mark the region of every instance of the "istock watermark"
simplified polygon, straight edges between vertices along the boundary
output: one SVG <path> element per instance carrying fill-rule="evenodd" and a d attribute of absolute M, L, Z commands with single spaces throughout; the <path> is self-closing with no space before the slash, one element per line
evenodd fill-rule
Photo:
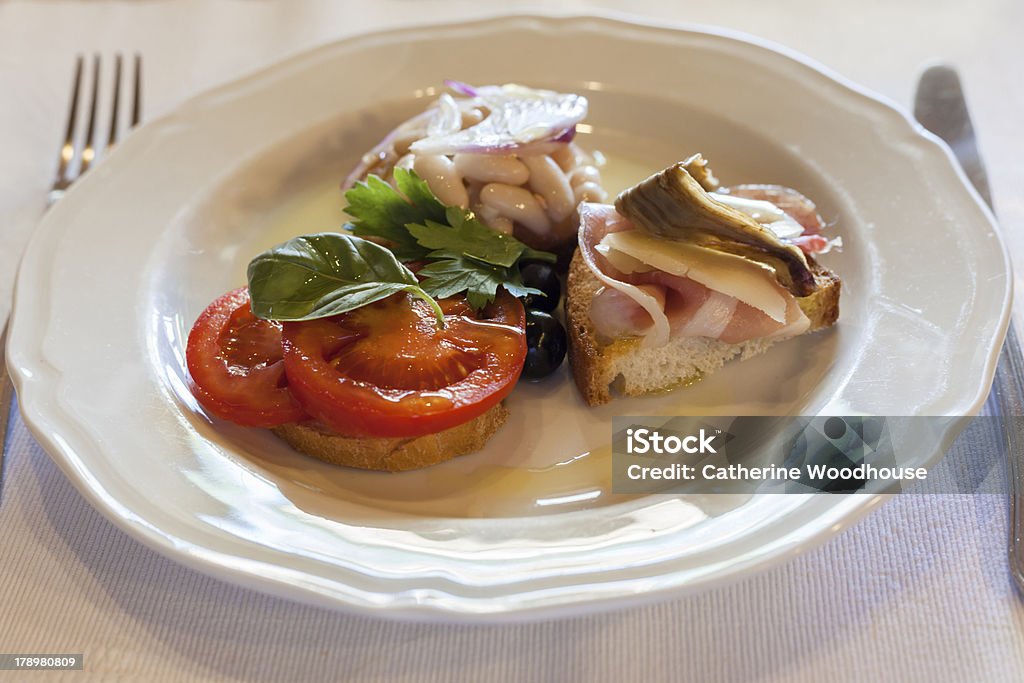
<path fill-rule="evenodd" d="M 713 445 L 713 440 L 716 434 L 708 434 L 702 427 L 697 434 L 682 436 L 674 434 L 663 434 L 657 431 L 644 428 L 627 428 L 627 453 L 634 455 L 641 455 L 649 453 L 660 454 L 676 454 L 680 453 L 695 454 L 712 454 L 717 453 Z M 715 431 L 720 435 L 720 430 Z"/>
<path fill-rule="evenodd" d="M 991 469 L 977 470 L 983 459 L 974 458 L 967 468 L 961 465 L 929 482 L 950 444 L 972 421 L 966 417 L 793 416 L 783 417 L 746 416 L 734 417 L 709 416 L 645 417 L 623 416 L 612 419 L 612 490 L 616 493 L 845 493 L 952 492 L 976 491 Z M 973 425 L 984 433 L 998 430 L 999 426 L 983 421 Z M 973 469 L 971 476 L 958 476 Z M 997 456 L 984 462 L 999 462 Z"/>

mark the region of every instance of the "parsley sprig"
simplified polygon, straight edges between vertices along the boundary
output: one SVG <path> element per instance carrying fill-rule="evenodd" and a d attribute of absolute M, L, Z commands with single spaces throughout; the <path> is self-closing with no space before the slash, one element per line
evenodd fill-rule
<path fill-rule="evenodd" d="M 477 219 L 473 213 L 460 207 L 447 207 L 438 200 L 427 184 L 412 171 L 396 167 L 394 174 L 396 188 L 373 174 L 346 192 L 347 213 L 356 220 L 345 226 L 356 236 L 383 239 L 401 261 L 428 261 L 418 274 L 424 278 L 420 284 L 426 292 L 439 299 L 464 292 L 471 306 L 478 311 L 494 300 L 500 286 L 517 297 L 543 292 L 523 285 L 519 264 L 524 260 L 556 261 L 555 254 L 532 249 L 512 236 L 492 230 Z"/>

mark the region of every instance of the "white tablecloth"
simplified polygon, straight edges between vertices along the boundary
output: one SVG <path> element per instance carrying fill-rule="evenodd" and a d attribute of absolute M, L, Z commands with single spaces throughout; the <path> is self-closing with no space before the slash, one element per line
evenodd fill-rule
<path fill-rule="evenodd" d="M 86 504 L 15 418 L 11 430 L 0 498 L 0 652 L 84 652 L 86 672 L 35 673 L 30 680 L 370 680 L 393 681 L 503 680 L 878 681 L 1024 681 L 1024 609 L 1008 582 L 1004 550 L 1007 519 L 1001 494 L 898 496 L 841 536 L 772 570 L 724 588 L 642 609 L 541 624 L 478 627 L 411 625 L 360 618 L 268 597 L 188 571 L 123 535 Z M 5 315 L 14 266 L 50 181 L 63 124 L 71 62 L 77 52 L 141 50 L 145 58 L 146 116 L 159 115 L 198 91 L 323 42 L 377 27 L 479 16 L 498 8 L 465 1 L 285 2 L 246 0 L 152 2 L 0 2 L 0 313 Z M 1024 6 L 1015 0 L 948 2 L 809 0 L 771 3 L 577 2 L 545 3 L 546 11 L 583 13 L 609 7 L 660 18 L 729 26 L 789 45 L 905 105 L 921 65 L 939 57 L 956 63 L 963 74 L 1005 232 L 1016 256 L 1024 253 L 1023 144 L 1018 128 L 1024 109 L 1024 52 L 1019 38 Z M 990 433 L 957 444 L 961 457 L 992 456 L 998 448 Z M 984 490 L 1003 490 L 998 466 L 985 481 Z M 26 675 L 0 672 L 0 680 L 27 680 Z"/>

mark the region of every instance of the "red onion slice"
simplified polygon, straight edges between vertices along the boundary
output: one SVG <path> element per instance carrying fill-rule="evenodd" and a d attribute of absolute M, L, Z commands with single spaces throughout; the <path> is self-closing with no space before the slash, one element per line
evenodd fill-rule
<path fill-rule="evenodd" d="M 462 111 L 454 99 L 449 94 L 445 93 L 439 97 L 436 111 L 428 123 L 427 132 L 427 137 L 439 137 L 454 134 L 462 128 Z"/>
<path fill-rule="evenodd" d="M 572 142 L 576 134 L 576 127 L 574 124 L 572 127 L 568 128 L 552 139 L 552 142 L 561 143 L 567 143 Z"/>
<path fill-rule="evenodd" d="M 455 92 L 470 97 L 475 98 L 479 96 L 477 89 L 461 81 L 450 79 L 446 79 L 442 82 L 449 88 Z"/>

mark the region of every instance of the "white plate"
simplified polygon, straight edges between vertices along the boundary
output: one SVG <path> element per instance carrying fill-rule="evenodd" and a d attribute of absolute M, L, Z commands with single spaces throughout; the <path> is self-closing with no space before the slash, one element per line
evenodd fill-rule
<path fill-rule="evenodd" d="M 520 619 L 576 613 L 706 588 L 782 560 L 836 533 L 881 501 L 871 496 L 645 497 L 618 501 L 608 494 L 610 418 L 616 414 L 860 413 L 970 415 L 985 397 L 1009 314 L 1008 261 L 992 222 L 943 147 L 894 108 L 792 53 L 728 34 L 637 25 L 609 19 L 518 17 L 375 34 L 330 45 L 196 98 L 131 136 L 46 216 L 23 260 L 8 355 L 30 429 L 92 504 L 131 535 L 187 565 L 261 590 L 359 612 L 418 619 Z M 609 153 L 611 184 L 621 186 L 694 151 L 704 151 L 726 183 L 773 182 L 795 186 L 816 199 L 847 245 L 824 260 L 844 277 L 842 317 L 836 330 L 781 345 L 762 357 L 730 367 L 698 386 L 654 399 L 619 401 L 595 411 L 585 408 L 565 376 L 517 389 L 510 401 L 513 417 L 483 452 L 420 472 L 392 476 L 331 467 L 293 453 L 268 434 L 206 419 L 185 388 L 181 343 L 195 317 L 213 297 L 244 282 L 245 264 L 259 250 L 296 233 L 335 228 L 340 218 L 335 184 L 386 129 L 427 103 L 444 77 L 479 83 L 517 81 L 587 94 L 592 104 L 583 143 Z M 922 444 L 918 459 L 927 463 L 945 444 Z"/>

